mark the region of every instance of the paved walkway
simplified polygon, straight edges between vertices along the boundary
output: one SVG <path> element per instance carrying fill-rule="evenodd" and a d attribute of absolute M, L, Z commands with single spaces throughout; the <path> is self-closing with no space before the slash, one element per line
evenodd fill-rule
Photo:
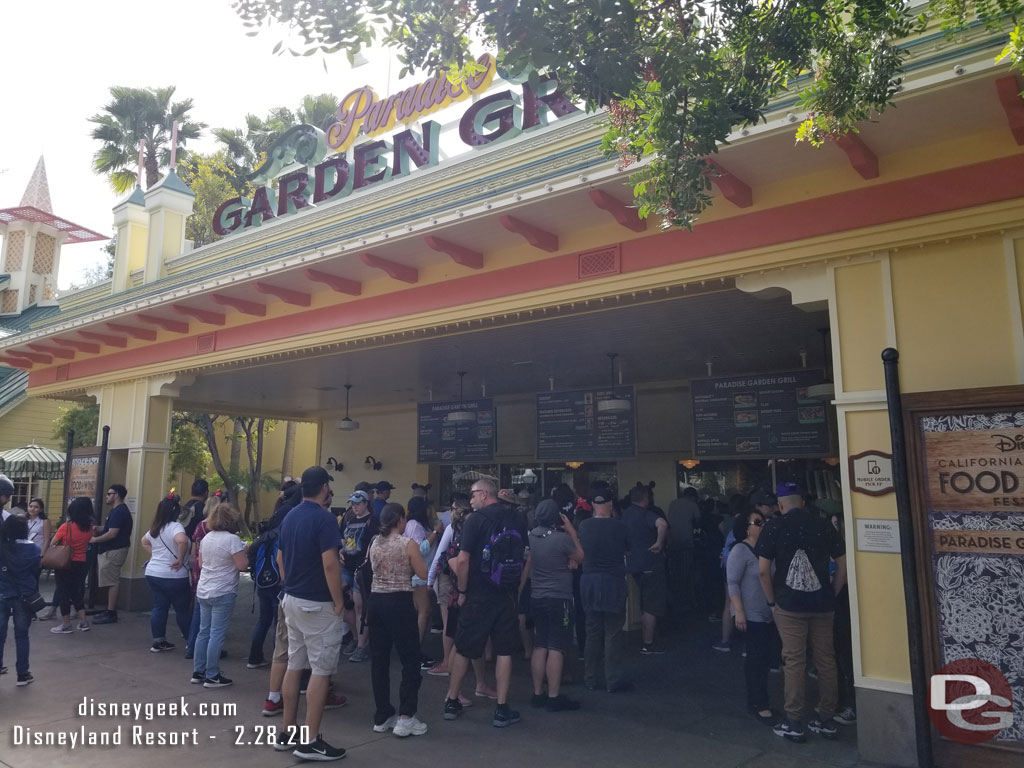
<path fill-rule="evenodd" d="M 638 691 L 620 696 L 587 691 L 579 684 L 568 686 L 566 692 L 584 703 L 580 712 L 550 714 L 529 708 L 528 665 L 516 660 L 511 701 L 523 713 L 522 723 L 501 731 L 490 726 L 491 705 L 482 699 L 456 722 L 443 722 L 441 709 L 447 678 L 424 677 L 420 698 L 420 717 L 431 727 L 427 736 L 403 739 L 373 733 L 369 664 L 341 664 L 335 687 L 350 699 L 348 707 L 325 713 L 323 729 L 326 739 L 349 750 L 345 764 L 446 768 L 456 754 L 468 759 L 459 765 L 579 768 L 622 768 L 626 766 L 696 766 L 712 768 L 859 768 L 855 728 L 843 728 L 837 741 L 827 742 L 809 733 L 806 745 L 788 743 L 743 713 L 742 660 L 738 652 L 723 654 L 709 650 L 718 626 L 703 622 L 686 625 L 668 637 L 669 653 L 658 658 L 631 654 L 627 664 Z M 281 717 L 264 718 L 259 713 L 267 691 L 268 670 L 248 670 L 244 666 L 253 619 L 249 579 L 243 575 L 223 668 L 235 685 L 210 691 L 189 684 L 190 662 L 183 660 L 183 641 L 175 652 L 151 654 L 148 614 L 122 614 L 120 623 L 70 635 L 50 635 L 51 622 L 34 622 L 31 633 L 33 685 L 15 688 L 13 636 L 9 634 L 4 663 L 12 669 L 0 679 L 0 767 L 31 768 L 51 766 L 177 768 L 236 765 L 279 768 L 302 763 L 290 755 L 256 744 L 262 727 L 281 725 Z M 142 718 L 78 715 L 85 699 L 106 704 L 187 704 L 191 716 Z M 58 747 L 15 745 L 16 733 L 114 733 L 121 726 L 122 746 Z M 133 745 L 133 727 L 142 740 L 186 732 L 186 746 Z M 220 715 L 198 716 L 203 704 L 238 710 Z M 781 706 L 781 676 L 771 676 L 776 708 Z M 398 665 L 392 669 L 396 701 Z M 427 641 L 439 645 L 439 635 Z"/>

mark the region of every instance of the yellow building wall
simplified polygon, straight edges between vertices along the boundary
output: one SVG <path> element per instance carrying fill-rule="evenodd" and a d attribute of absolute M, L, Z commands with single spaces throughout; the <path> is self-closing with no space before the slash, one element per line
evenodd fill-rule
<path fill-rule="evenodd" d="M 836 354 L 841 367 L 842 389 L 836 392 L 844 436 L 843 457 L 869 450 L 891 450 L 887 408 L 879 393 L 885 390 L 880 352 L 889 345 L 898 348 L 901 388 L 904 393 L 1020 384 L 1024 351 L 1020 297 L 1024 283 L 1024 248 L 1021 241 L 1007 243 L 1001 234 L 980 235 L 895 249 L 865 262 L 834 268 Z M 867 518 L 896 519 L 895 495 L 876 497 L 850 492 L 847 528 L 848 550 L 857 594 L 855 624 L 859 626 L 859 672 L 862 677 L 902 684 L 909 683 L 909 662 L 901 562 L 897 554 L 856 552 L 855 520 Z"/>
<path fill-rule="evenodd" d="M 61 441 L 53 437 L 54 423 L 59 414 L 60 408 L 70 406 L 69 402 L 27 397 L 0 417 L 0 452 L 24 446 L 33 443 L 40 446 L 62 451 L 67 447 Z M 37 480 L 32 492 L 45 500 L 48 517 L 52 520 L 59 518 L 62 499 L 63 481 L 58 479 L 49 482 L 50 493 L 47 493 L 47 480 Z"/>

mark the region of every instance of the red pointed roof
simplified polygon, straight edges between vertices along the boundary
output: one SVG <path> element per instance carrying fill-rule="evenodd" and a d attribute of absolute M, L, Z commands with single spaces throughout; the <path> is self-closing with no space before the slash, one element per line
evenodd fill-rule
<path fill-rule="evenodd" d="M 5 225 L 15 221 L 39 222 L 67 235 L 69 243 L 75 243 L 106 240 L 110 237 L 97 233 L 53 214 L 44 160 L 41 156 L 23 195 L 20 206 L 13 208 L 0 209 L 0 225 Z"/>

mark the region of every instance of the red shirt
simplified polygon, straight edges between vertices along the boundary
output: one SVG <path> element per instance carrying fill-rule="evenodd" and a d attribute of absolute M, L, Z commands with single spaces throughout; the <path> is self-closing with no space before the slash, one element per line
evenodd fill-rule
<path fill-rule="evenodd" d="M 71 544 L 73 551 L 72 560 L 76 562 L 85 562 L 87 549 L 90 540 L 92 536 L 92 526 L 86 531 L 82 531 L 77 524 L 66 522 L 59 527 L 56 534 L 56 542 L 62 544 Z M 69 527 L 71 531 L 71 538 L 70 542 L 66 539 Z"/>

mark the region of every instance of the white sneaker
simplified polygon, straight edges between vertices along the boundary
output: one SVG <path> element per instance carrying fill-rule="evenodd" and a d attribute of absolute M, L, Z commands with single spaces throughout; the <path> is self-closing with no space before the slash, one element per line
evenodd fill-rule
<path fill-rule="evenodd" d="M 411 735 L 419 736 L 427 733 L 428 728 L 426 724 L 420 721 L 415 716 L 406 718 L 407 717 L 400 717 L 394 726 L 393 731 L 394 735 L 400 737 L 405 737 Z"/>
<path fill-rule="evenodd" d="M 399 719 L 397 715 L 393 715 L 381 724 L 373 724 L 373 731 L 379 733 L 383 733 L 394 729 Z"/>

